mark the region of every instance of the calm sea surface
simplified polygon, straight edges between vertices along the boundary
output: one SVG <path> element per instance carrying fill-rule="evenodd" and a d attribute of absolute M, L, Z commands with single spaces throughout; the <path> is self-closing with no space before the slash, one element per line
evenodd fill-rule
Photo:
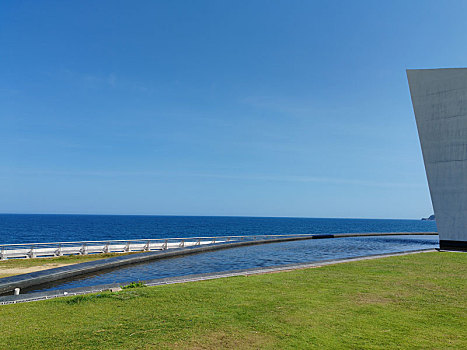
<path fill-rule="evenodd" d="M 270 234 L 316 234 L 370 232 L 436 232 L 436 223 L 431 221 L 411 220 L 334 219 L 308 218 L 272 218 L 250 217 L 216 217 L 164 216 L 62 215 L 34 215 L 0 214 L 0 244 L 17 243 L 68 241 L 158 238 L 202 236 L 245 235 Z"/>

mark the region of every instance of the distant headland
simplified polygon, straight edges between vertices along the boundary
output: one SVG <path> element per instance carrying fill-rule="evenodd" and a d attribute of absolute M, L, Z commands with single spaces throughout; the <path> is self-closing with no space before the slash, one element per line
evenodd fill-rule
<path fill-rule="evenodd" d="M 436 219 L 435 220 L 435 215 L 433 215 L 435 214 L 431 215 L 427 218 L 423 218 L 420 220 L 425 221 L 435 221 Z"/>

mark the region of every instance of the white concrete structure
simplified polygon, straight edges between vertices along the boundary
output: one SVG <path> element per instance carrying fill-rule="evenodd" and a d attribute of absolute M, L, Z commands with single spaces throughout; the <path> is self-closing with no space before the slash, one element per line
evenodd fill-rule
<path fill-rule="evenodd" d="M 8 244 L 0 245 L 0 260 L 5 260 L 15 258 L 56 257 L 66 255 L 82 255 L 106 253 L 123 253 L 153 251 L 165 250 L 169 249 L 191 247 L 220 243 L 237 242 L 235 241 L 245 240 L 244 236 L 229 236 L 227 237 L 198 237 L 178 238 L 156 239 L 122 240 L 98 241 L 57 242 L 39 243 Z"/>
<path fill-rule="evenodd" d="M 407 70 L 409 85 L 423 156 L 432 201 L 440 239 L 440 248 L 451 250 L 467 250 L 467 68 L 457 68 L 455 69 L 439 69 Z"/>

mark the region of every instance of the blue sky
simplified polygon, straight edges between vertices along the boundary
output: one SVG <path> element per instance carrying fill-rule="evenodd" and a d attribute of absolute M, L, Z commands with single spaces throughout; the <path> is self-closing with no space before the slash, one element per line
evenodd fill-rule
<path fill-rule="evenodd" d="M 0 10 L 0 213 L 47 213 L 290 216 L 311 217 L 412 218 L 431 215 L 432 210 L 405 73 L 406 68 L 464 67 L 467 61 L 467 1 L 87 1 L 1 1 Z"/>

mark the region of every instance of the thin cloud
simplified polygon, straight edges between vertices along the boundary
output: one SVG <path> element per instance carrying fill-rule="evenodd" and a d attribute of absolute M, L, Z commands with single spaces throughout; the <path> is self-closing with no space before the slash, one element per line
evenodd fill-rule
<path fill-rule="evenodd" d="M 133 81 L 125 79 L 119 77 L 113 72 L 106 74 L 97 74 L 86 72 L 79 72 L 68 69 L 61 69 L 59 73 L 61 75 L 65 78 L 73 80 L 76 82 L 84 84 L 91 88 L 115 88 L 132 91 L 136 91 L 140 92 L 149 93 L 153 91 L 153 89 L 145 84 L 139 81 Z"/>
<path fill-rule="evenodd" d="M 232 180 L 237 180 L 279 182 L 304 183 L 313 183 L 375 187 L 400 188 L 415 187 L 420 188 L 426 185 L 418 183 L 378 182 L 370 180 L 323 177 L 315 177 L 296 175 L 275 175 L 253 174 L 231 174 L 175 172 L 153 171 L 112 171 L 100 170 L 80 171 L 58 170 L 20 169 L 13 170 L 3 169 L 3 174 L 9 172 L 18 175 L 51 176 L 67 176 L 78 177 L 82 176 L 89 177 L 179 177 L 188 178 L 193 177 Z"/>

